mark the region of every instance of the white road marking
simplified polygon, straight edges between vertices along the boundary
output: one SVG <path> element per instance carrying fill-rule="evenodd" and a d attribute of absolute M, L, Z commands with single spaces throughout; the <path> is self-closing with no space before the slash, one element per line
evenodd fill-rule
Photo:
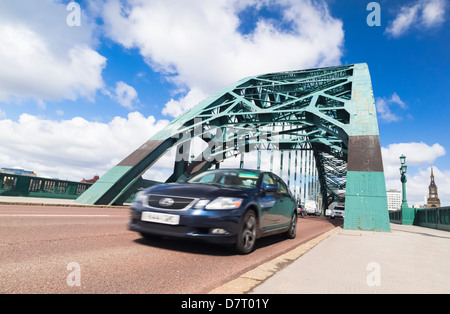
<path fill-rule="evenodd" d="M 0 217 L 110 217 L 110 215 L 87 215 L 67 214 L 0 214 Z"/>

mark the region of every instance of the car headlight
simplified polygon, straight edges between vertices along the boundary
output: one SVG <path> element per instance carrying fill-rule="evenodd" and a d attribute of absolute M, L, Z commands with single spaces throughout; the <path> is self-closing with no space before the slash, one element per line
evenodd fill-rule
<path fill-rule="evenodd" d="M 194 206 L 195 209 L 198 209 L 204 207 L 206 205 L 211 201 L 209 200 L 199 200 Z"/>
<path fill-rule="evenodd" d="M 240 207 L 244 199 L 240 198 L 223 197 L 219 197 L 207 204 L 205 208 L 205 209 L 210 210 L 224 210 L 236 208 Z"/>
<path fill-rule="evenodd" d="M 145 191 L 142 191 L 138 192 L 135 196 L 135 197 L 134 201 L 140 203 L 145 203 L 147 199 L 147 195 L 146 195 Z"/>

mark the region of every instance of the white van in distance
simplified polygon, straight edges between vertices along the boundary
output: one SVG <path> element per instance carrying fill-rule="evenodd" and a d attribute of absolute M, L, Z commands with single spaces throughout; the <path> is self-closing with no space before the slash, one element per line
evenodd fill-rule
<path fill-rule="evenodd" d="M 307 201 L 306 200 L 304 209 L 307 215 L 314 215 L 318 216 L 320 215 L 320 211 L 318 205 L 316 201 Z"/>

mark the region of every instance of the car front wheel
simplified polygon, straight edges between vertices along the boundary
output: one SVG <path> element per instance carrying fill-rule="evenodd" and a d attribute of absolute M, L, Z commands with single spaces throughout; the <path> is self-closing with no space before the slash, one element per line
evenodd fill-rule
<path fill-rule="evenodd" d="M 255 245 L 256 239 L 257 222 L 255 213 L 250 209 L 244 216 L 242 220 L 240 228 L 237 239 L 236 246 L 235 246 L 237 251 L 242 254 L 247 254 L 253 251 Z"/>
<path fill-rule="evenodd" d="M 284 233 L 285 237 L 289 239 L 294 239 L 296 236 L 296 231 L 298 220 L 298 218 L 296 214 L 294 212 L 291 219 L 291 222 L 288 231 Z"/>

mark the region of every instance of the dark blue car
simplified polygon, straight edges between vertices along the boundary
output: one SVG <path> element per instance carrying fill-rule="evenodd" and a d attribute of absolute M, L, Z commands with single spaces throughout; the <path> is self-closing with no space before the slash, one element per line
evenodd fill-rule
<path fill-rule="evenodd" d="M 288 238 L 293 239 L 296 235 L 297 217 L 296 202 L 285 183 L 277 176 L 271 172 L 237 169 L 221 169 L 203 172 L 182 183 L 165 184 L 152 187 L 138 193 L 131 207 L 132 213 L 129 229 L 138 232 L 145 237 L 151 237 L 155 235 L 163 236 L 202 239 L 211 242 L 225 244 L 233 244 L 237 251 L 243 254 L 250 253 L 254 248 L 256 239 L 265 236 L 282 233 Z"/>

